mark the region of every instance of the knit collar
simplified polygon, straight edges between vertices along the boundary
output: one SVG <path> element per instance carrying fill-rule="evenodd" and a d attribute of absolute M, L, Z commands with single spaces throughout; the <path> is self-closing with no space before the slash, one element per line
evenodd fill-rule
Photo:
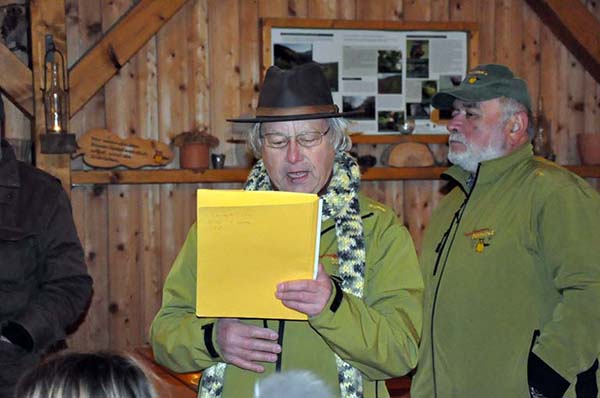
<path fill-rule="evenodd" d="M 485 161 L 479 163 L 476 175 L 477 184 L 486 184 L 495 182 L 504 174 L 515 167 L 516 165 L 533 157 L 533 150 L 531 144 L 528 143 L 523 145 L 510 154 L 498 158 Z M 458 165 L 454 165 L 444 172 L 441 176 L 453 179 L 460 184 L 465 192 L 469 192 L 470 188 L 467 181 L 472 174 Z"/>

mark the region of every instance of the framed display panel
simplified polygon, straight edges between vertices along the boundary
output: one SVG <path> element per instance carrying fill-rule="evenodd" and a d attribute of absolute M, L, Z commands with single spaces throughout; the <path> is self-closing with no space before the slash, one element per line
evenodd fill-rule
<path fill-rule="evenodd" d="M 431 105 L 431 97 L 440 90 L 458 85 L 470 66 L 477 65 L 478 27 L 477 23 L 457 22 L 414 22 L 335 20 L 287 18 L 263 18 L 262 23 L 262 77 L 269 66 L 274 65 L 284 69 L 308 62 L 319 62 L 322 66 L 331 86 L 334 103 L 343 111 L 362 110 L 363 114 L 349 119 L 353 131 L 369 134 L 388 134 L 398 132 L 401 126 L 414 120 L 415 128 L 414 133 L 446 133 L 445 122 L 450 116 L 434 109 Z"/>

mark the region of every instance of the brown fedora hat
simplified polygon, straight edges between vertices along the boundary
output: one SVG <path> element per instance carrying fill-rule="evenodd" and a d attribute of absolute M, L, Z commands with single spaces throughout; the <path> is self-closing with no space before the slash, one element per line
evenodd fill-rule
<path fill-rule="evenodd" d="M 255 117 L 244 117 L 232 119 L 226 121 L 248 123 L 284 121 L 316 119 L 342 117 L 361 113 L 361 111 L 341 112 L 333 102 L 328 82 L 321 66 L 317 63 L 311 62 L 287 70 L 283 70 L 276 66 L 270 66 L 266 73 L 262 88 L 260 92 Z"/>

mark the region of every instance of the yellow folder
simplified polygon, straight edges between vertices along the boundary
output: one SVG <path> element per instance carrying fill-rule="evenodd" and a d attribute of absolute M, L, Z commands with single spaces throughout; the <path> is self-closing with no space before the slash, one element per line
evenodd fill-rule
<path fill-rule="evenodd" d="M 196 315 L 200 317 L 218 317 L 307 320 L 306 315 L 286 307 L 275 297 L 276 285 L 284 281 L 315 278 L 318 262 L 320 231 L 321 200 L 314 194 L 266 191 L 215 190 L 198 189 L 197 194 L 197 283 Z"/>

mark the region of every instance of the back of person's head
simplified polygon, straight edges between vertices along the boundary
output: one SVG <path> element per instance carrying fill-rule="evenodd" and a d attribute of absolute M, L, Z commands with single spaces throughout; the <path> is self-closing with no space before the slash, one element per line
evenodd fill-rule
<path fill-rule="evenodd" d="M 334 396 L 331 392 L 330 388 L 321 379 L 311 372 L 302 370 L 295 370 L 272 374 L 256 382 L 255 389 L 254 398 L 330 398 Z"/>
<path fill-rule="evenodd" d="M 99 352 L 95 353 L 72 353 L 54 357 L 42 363 L 27 373 L 20 379 L 15 392 L 15 398 L 93 398 L 97 397 L 108 398 L 151 398 L 156 396 L 154 389 L 147 376 L 138 363 L 130 357 L 110 352 Z"/>

